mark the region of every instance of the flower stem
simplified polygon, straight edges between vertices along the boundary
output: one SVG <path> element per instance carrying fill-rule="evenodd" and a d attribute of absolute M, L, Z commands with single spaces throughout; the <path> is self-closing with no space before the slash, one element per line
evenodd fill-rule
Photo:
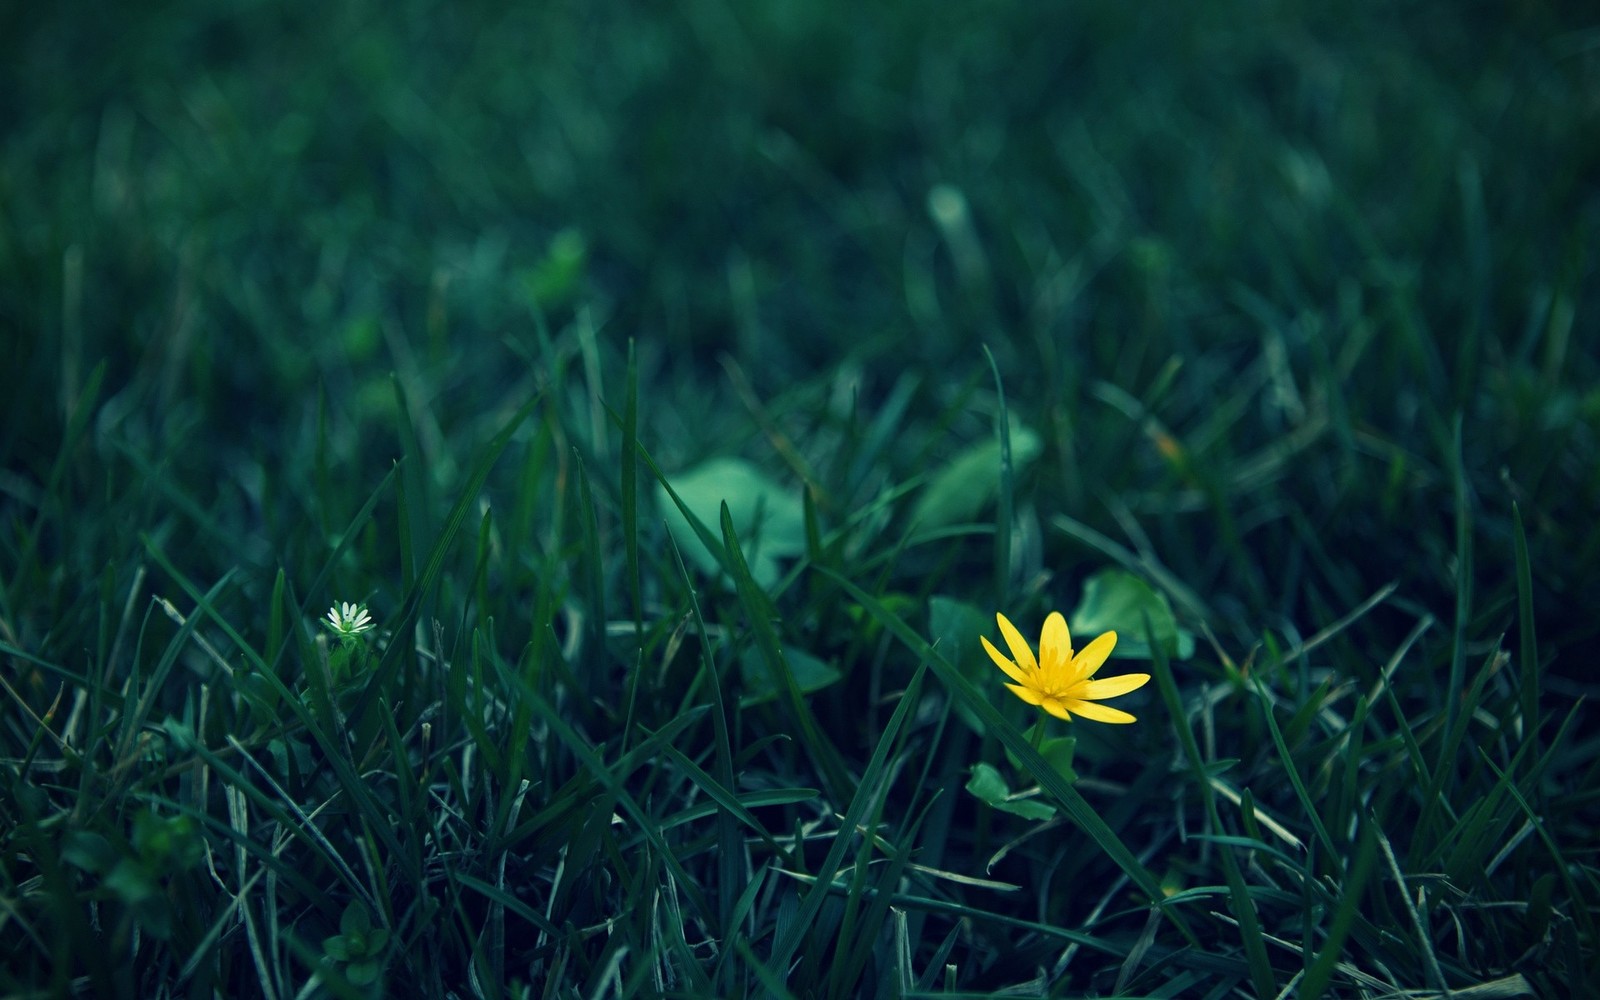
<path fill-rule="evenodd" d="M 1039 720 L 1035 723 L 1033 734 L 1031 741 L 1031 745 L 1034 750 L 1038 751 L 1042 745 L 1043 735 L 1045 727 L 1045 717 L 1042 712 Z"/>

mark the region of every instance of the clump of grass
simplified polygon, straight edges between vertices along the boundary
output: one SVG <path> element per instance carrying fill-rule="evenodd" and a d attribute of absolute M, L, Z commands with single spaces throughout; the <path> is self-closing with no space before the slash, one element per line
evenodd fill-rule
<path fill-rule="evenodd" d="M 934 646 L 929 602 L 983 619 L 994 539 L 995 483 L 965 476 L 969 458 L 930 439 L 921 477 L 879 480 L 866 504 L 829 502 L 854 488 L 838 471 L 895 464 L 864 449 L 889 447 L 860 411 L 798 407 L 826 386 L 801 385 L 773 406 L 810 414 L 811 427 L 771 412 L 815 482 L 804 494 L 800 549 L 763 585 L 751 569 L 776 522 L 737 525 L 726 501 L 706 520 L 651 459 L 636 397 L 637 366 L 615 358 L 618 407 L 592 425 L 585 397 L 535 389 L 449 480 L 427 466 L 413 432 L 398 432 L 404 456 L 303 571 L 237 569 L 205 584 L 180 567 L 206 505 L 134 472 L 125 481 L 175 501 L 143 532 L 100 514 L 106 533 L 125 531 L 133 554 L 60 615 L 94 625 L 100 644 L 76 664 L 34 651 L 57 648 L 23 589 L 8 589 L 7 835 L 8 989 L 150 995 L 165 990 L 523 995 L 934 993 L 1025 985 L 1132 993 L 1245 988 L 1259 995 L 1477 987 L 1504 994 L 1587 978 L 1592 924 L 1581 868 L 1584 752 L 1572 712 L 1543 713 L 1538 631 L 1530 624 L 1511 648 L 1470 638 L 1504 611 L 1463 600 L 1457 621 L 1420 608 L 1392 583 L 1305 636 L 1268 629 L 1244 649 L 1225 637 L 1241 625 L 1189 589 L 1146 538 L 1127 548 L 1064 514 L 1049 515 L 1035 544 L 1124 563 L 1176 630 L 1142 645 L 1160 687 L 1139 724 L 1110 731 L 1081 722 L 1072 767 L 1041 755 L 969 634 Z M 1002 563 L 1019 609 L 1068 596 L 1074 581 L 1030 567 L 1025 543 Z M 1001 809 L 961 790 L 980 764 L 1035 792 L 1036 811 Z M 1008 514 L 1026 529 L 1047 463 L 1016 468 Z M 959 508 L 916 502 L 959 485 L 986 521 L 917 521 Z M 1516 616 L 1534 607 L 1525 532 L 1517 519 Z M 571 329 L 548 344 L 556 354 L 582 355 L 584 337 Z M 369 634 L 356 608 L 326 602 L 361 595 L 378 627 Z M 769 457 L 774 491 L 802 481 Z M 1459 659 L 1466 683 L 1439 691 Z M 669 506 L 692 530 L 667 534 Z M 428 493 L 452 500 L 433 518 Z"/>

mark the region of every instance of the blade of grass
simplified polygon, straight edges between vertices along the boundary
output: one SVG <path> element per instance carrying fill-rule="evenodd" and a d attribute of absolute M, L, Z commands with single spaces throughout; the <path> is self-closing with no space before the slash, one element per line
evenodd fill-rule
<path fill-rule="evenodd" d="M 994 378 L 997 397 L 998 414 L 996 427 L 1000 448 L 999 491 L 995 527 L 995 592 L 1000 607 L 1008 607 L 1010 603 L 1011 532 L 1014 518 L 1014 473 L 1009 419 L 1003 383 L 996 361 L 988 346 L 984 344 L 982 348 Z"/>
<path fill-rule="evenodd" d="M 390 372 L 390 380 L 396 403 L 396 428 L 400 441 L 403 464 L 397 497 L 400 502 L 398 514 L 399 546 L 401 561 L 401 586 L 403 591 L 410 588 L 415 580 L 415 553 L 425 545 L 427 522 L 433 511 L 429 467 L 416 434 L 416 425 L 404 383 L 397 373 Z"/>
<path fill-rule="evenodd" d="M 103 359 L 93 370 L 67 421 L 58 450 L 46 478 L 42 496 L 49 499 L 57 496 L 72 458 L 89 424 L 90 419 L 97 411 L 99 395 L 109 363 Z M 50 502 L 41 500 L 31 525 L 21 541 L 15 564 L 17 568 L 10 582 L 16 587 L 32 581 L 37 559 L 38 541 L 46 519 L 54 508 Z M 71 506 L 63 497 L 61 511 L 65 517 Z M 8 587 L 8 604 L 16 599 Z"/>
<path fill-rule="evenodd" d="M 1575 865 L 1549 830 L 1549 823 L 1536 814 L 1529 801 L 1511 784 L 1508 788 L 1510 794 L 1533 827 L 1550 855 L 1554 871 L 1561 880 L 1571 903 L 1571 913 L 1582 940 L 1594 941 L 1597 930 L 1594 914 L 1594 902 L 1580 891 L 1581 885 L 1572 877 Z M 1592 977 L 1595 973 L 1594 957 L 1591 953 L 1588 967 L 1581 962 L 1571 970 L 1574 976 L 1574 984 L 1581 986 L 1585 975 Z M 1485 756 L 1485 764 L 1499 776 L 1501 770 Z M 1567 719 L 1569 724 L 1576 715 L 1576 707 Z M 1592 888 L 1594 884 L 1592 877 L 1587 884 Z"/>
<path fill-rule="evenodd" d="M 133 709 L 122 716 L 121 735 L 117 742 L 115 759 L 126 760 L 131 748 L 182 649 L 193 635 L 204 615 L 197 613 L 179 619 L 180 627 L 145 683 L 141 697 L 133 703 Z M 205 594 L 201 594 L 176 567 L 171 564 L 154 541 L 147 536 L 140 536 L 147 553 L 158 566 L 186 592 L 198 610 L 210 611 L 212 599 L 226 589 L 233 576 L 232 570 L 227 573 Z M 248 657 L 256 655 L 234 634 L 230 637 L 236 639 Z"/>
<path fill-rule="evenodd" d="M 190 735 L 168 728 L 168 736 L 180 750 L 193 754 L 217 775 L 224 785 L 243 793 L 287 834 L 303 843 L 328 864 L 356 898 L 361 899 L 373 912 L 378 912 L 376 901 L 350 865 L 323 833 L 321 829 L 281 786 L 235 739 L 229 743 L 262 779 L 270 790 L 271 795 Z M 224 822 L 191 805 L 152 796 L 152 801 L 159 801 L 204 823 L 275 870 L 277 874 L 308 899 L 327 901 L 326 912 L 336 915 L 326 887 L 313 884 L 302 870 L 251 838 L 235 831 Z"/>
<path fill-rule="evenodd" d="M 660 485 L 665 489 L 671 499 L 702 544 L 724 571 L 729 571 L 730 564 L 726 550 L 716 536 L 683 501 L 656 464 L 642 444 L 638 444 L 638 453 Z"/>
<path fill-rule="evenodd" d="M 457 629 L 457 635 L 470 634 L 474 627 L 481 628 L 485 626 L 492 607 L 489 590 L 489 573 L 494 525 L 492 507 L 485 505 L 480 518 L 480 523 L 474 555 L 471 582 L 467 600 L 463 601 Z M 435 653 L 443 655 L 446 651 L 436 648 Z M 477 621 L 472 622 L 474 611 Z M 456 658 L 452 654 L 448 659 Z"/>
<path fill-rule="evenodd" d="M 638 468 L 637 448 L 638 398 L 638 373 L 634 342 L 631 337 L 628 342 L 625 399 L 622 420 L 622 442 L 620 452 L 620 502 L 628 587 L 634 614 L 636 636 L 643 635 L 643 608 L 640 576 L 637 490 Z"/>
<path fill-rule="evenodd" d="M 773 611 L 768 597 L 752 576 L 736 535 L 729 507 L 725 501 L 721 505 L 721 527 L 731 575 L 761 656 L 783 696 L 787 708 L 799 726 L 801 742 L 820 770 L 826 786 L 836 801 L 842 801 L 852 793 L 852 785 L 834 744 L 823 735 L 809 706 L 803 697 L 784 656 L 776 629 L 772 625 Z"/>
<path fill-rule="evenodd" d="M 550 730 L 573 754 L 589 776 L 599 781 L 629 816 L 636 828 L 662 856 L 679 887 L 689 898 L 694 908 L 703 918 L 710 919 L 714 916 L 698 890 L 698 883 L 686 871 L 669 844 L 662 837 L 657 823 L 626 788 L 623 779 L 631 768 L 662 752 L 671 737 L 696 720 L 696 715 L 679 716 L 635 747 L 616 765 L 609 767 L 595 749 L 564 721 L 559 712 L 536 692 L 524 687 L 523 694 L 532 704 Z"/>
<path fill-rule="evenodd" d="M 1065 515 L 1057 514 L 1050 523 L 1064 533 L 1083 542 L 1116 562 L 1154 582 L 1174 600 L 1202 622 L 1214 621 L 1215 617 L 1204 601 L 1172 572 L 1153 558 L 1138 554 L 1091 527 Z"/>
<path fill-rule="evenodd" d="M 891 894 L 890 905 L 925 912 L 950 916 L 962 921 L 991 923 L 1046 938 L 1081 945 L 1120 960 L 1125 957 L 1126 943 L 1043 922 L 1030 920 L 999 911 L 987 911 L 951 899 L 915 895 L 909 892 L 897 891 Z M 781 869 L 774 869 L 779 873 L 812 887 L 838 894 L 848 892 L 847 886 L 833 879 L 823 880 L 820 876 Z M 861 892 L 869 900 L 878 898 L 879 890 L 869 886 Z M 1185 899 L 1179 893 L 1172 898 L 1180 904 Z"/>
<path fill-rule="evenodd" d="M 308 596 L 321 594 L 326 581 L 356 538 L 370 521 L 378 503 L 395 481 L 400 471 L 400 462 L 391 467 L 343 532 L 307 590 Z M 295 601 L 295 623 L 302 621 L 307 613 L 306 602 Z M 286 643 L 278 648 L 277 657 L 268 661 L 272 670 L 277 670 L 281 656 L 290 646 Z"/>
<path fill-rule="evenodd" d="M 316 520 L 322 537 L 327 537 L 331 531 L 331 513 L 334 505 L 330 490 L 331 478 L 330 473 L 327 395 L 325 383 L 319 379 L 317 397 L 316 426 L 312 466 L 312 484 L 314 492 Z"/>
<path fill-rule="evenodd" d="M 726 815 L 744 824 L 772 850 L 781 853 L 782 849 L 776 839 L 759 820 L 740 800 L 737 793 L 711 776 L 675 747 L 668 745 L 663 747 L 662 753 L 682 770 L 685 777 L 715 803 L 719 815 Z M 787 794 L 773 801 L 789 801 L 791 796 Z M 796 794 L 807 790 L 789 790 Z M 737 878 L 733 885 L 737 887 Z"/>
<path fill-rule="evenodd" d="M 1454 422 L 1453 441 L 1448 463 L 1451 475 L 1455 507 L 1456 529 L 1456 609 L 1449 674 L 1445 694 L 1446 733 L 1454 731 L 1457 718 L 1464 710 L 1458 699 L 1465 682 L 1466 631 L 1468 627 L 1472 601 L 1472 525 L 1467 482 L 1462 452 L 1463 418 L 1459 412 Z M 1447 742 L 1441 746 L 1441 754 L 1436 766 L 1441 771 L 1453 760 L 1457 748 Z"/>
<path fill-rule="evenodd" d="M 492 439 L 477 460 L 465 486 L 446 519 L 441 533 L 435 542 L 420 576 L 406 593 L 393 628 L 393 639 L 349 711 L 352 729 L 357 726 L 382 692 L 387 689 L 409 650 L 415 645 L 406 638 L 410 636 L 429 592 L 441 573 L 450 548 L 492 467 L 518 428 L 539 403 L 541 396 L 535 395 L 522 406 Z"/>
<path fill-rule="evenodd" d="M 916 841 L 930 809 L 937 796 L 929 800 L 915 818 L 901 829 L 898 844 L 877 879 L 872 898 L 855 934 L 841 937 L 836 954 L 848 947 L 852 954 L 844 963 L 835 962 L 837 990 L 836 995 L 844 995 L 847 989 L 859 995 L 865 985 L 859 981 L 867 963 L 879 949 L 884 925 L 889 916 L 894 889 L 900 885 L 914 855 Z M 864 837 L 860 863 L 864 874 L 866 856 L 874 838 Z M 883 796 L 878 807 L 880 815 L 889 798 Z M 860 907 L 861 899 L 858 895 L 850 900 L 856 907 Z"/>
<path fill-rule="evenodd" d="M 1317 806 L 1306 787 L 1273 714 L 1273 703 L 1261 680 L 1261 671 L 1252 672 L 1249 679 L 1256 691 L 1263 718 L 1266 723 L 1281 761 L 1283 770 L 1291 785 L 1308 821 L 1327 854 L 1328 863 L 1332 865 L 1336 874 L 1342 874 L 1340 858 L 1340 853 L 1322 820 Z M 1308 872 L 1308 877 L 1314 876 L 1314 872 Z"/>
<path fill-rule="evenodd" d="M 1536 756 L 1540 727 L 1539 705 L 1540 697 L 1540 675 L 1533 603 L 1531 563 L 1520 507 L 1513 501 L 1512 507 L 1515 569 L 1518 600 L 1519 652 L 1519 689 L 1523 740 L 1534 747 Z"/>
<path fill-rule="evenodd" d="M 722 685 L 699 600 L 677 544 L 668 531 L 666 540 L 671 549 L 698 634 L 702 668 L 710 692 L 716 781 L 731 792 L 736 789 L 734 762 Z M 720 931 L 725 937 L 734 933 L 734 888 L 740 877 L 740 863 L 746 856 L 733 811 L 720 808 L 717 823 L 718 857 L 718 914 Z M 725 990 L 731 990 L 731 966 L 719 961 L 718 983 Z M 634 460 L 632 447 L 627 452 L 631 464 Z"/>
<path fill-rule="evenodd" d="M 465 872 L 452 870 L 447 874 L 454 883 L 479 894 L 496 906 L 516 915 L 552 937 L 560 936 L 560 930 L 546 920 L 543 915 L 534 910 L 514 894 Z"/>
<path fill-rule="evenodd" d="M 1298 996 L 1304 1000 L 1319 1000 L 1328 986 L 1339 961 L 1345 939 L 1350 933 L 1359 913 L 1359 907 L 1375 862 L 1376 848 L 1375 825 L 1370 820 L 1362 824 L 1354 860 L 1345 870 L 1339 883 L 1340 897 L 1321 947 L 1314 955 L 1309 949 L 1305 953 L 1310 962 L 1301 981 Z"/>
<path fill-rule="evenodd" d="M 1466 810 L 1444 839 L 1451 847 L 1442 867 L 1452 884 L 1466 889 L 1474 880 L 1488 880 L 1484 864 L 1503 843 L 1517 810 L 1506 808 L 1505 803 L 1515 783 L 1530 792 L 1536 791 L 1541 767 L 1536 763 L 1526 771 L 1522 765 L 1525 759 L 1535 759 L 1532 743 L 1523 743 L 1499 777 L 1488 790 Z M 1485 755 L 1484 747 L 1477 746 L 1478 754 Z M 1522 776 L 1519 783 L 1508 776 Z"/>
<path fill-rule="evenodd" d="M 1144 618 L 1146 636 L 1152 656 L 1152 667 L 1182 749 L 1191 769 L 1194 784 L 1199 790 L 1212 836 L 1222 837 L 1225 833 L 1209 774 L 1185 712 L 1164 645 L 1157 641 L 1154 627 L 1147 613 Z M 1246 953 L 1252 983 L 1257 995 L 1263 997 L 1276 996 L 1279 990 L 1266 949 L 1258 914 L 1233 850 L 1228 845 L 1221 845 L 1219 851 L 1232 902 L 1231 912 L 1238 921 L 1240 937 Z M 1285 755 L 1285 767 L 1293 767 Z"/>
<path fill-rule="evenodd" d="M 1369 817 L 1375 839 L 1392 876 L 1403 906 L 1415 935 L 1415 945 L 1423 960 L 1423 967 L 1431 987 L 1446 997 L 1449 992 L 1448 984 L 1440 967 L 1432 946 L 1432 941 L 1426 923 L 1411 900 L 1410 890 L 1388 839 L 1374 821 Z"/>
<path fill-rule="evenodd" d="M 735 942 L 735 949 L 746 965 L 754 974 L 767 994 L 777 1000 L 795 1000 L 794 994 L 789 991 L 784 981 L 785 977 L 774 971 L 770 965 L 761 961 L 754 953 L 747 942 L 741 938 Z"/>
<path fill-rule="evenodd" d="M 872 802 L 886 769 L 892 747 L 916 700 L 927 666 L 920 665 L 887 723 L 862 773 L 862 777 L 841 821 L 839 831 L 816 875 L 816 882 L 801 900 L 796 914 L 774 944 L 769 966 L 786 971 L 791 959 L 805 938 L 820 910 L 830 884 L 842 865 L 851 840 L 851 834 L 860 824 Z"/>
<path fill-rule="evenodd" d="M 1457 701 L 1461 708 L 1450 727 L 1441 735 L 1439 758 L 1422 792 L 1423 800 L 1416 824 L 1417 837 L 1426 848 L 1412 861 L 1428 866 L 1435 864 L 1451 844 L 1442 833 L 1446 822 L 1461 820 L 1460 813 L 1451 798 L 1450 792 L 1466 792 L 1465 783 L 1455 780 L 1458 764 L 1465 756 L 1463 751 L 1473 718 L 1482 703 L 1487 685 L 1496 671 L 1496 662 L 1501 654 L 1497 646 L 1476 674 L 1470 687 L 1458 696 L 1451 694 L 1452 701 Z"/>
<path fill-rule="evenodd" d="M 579 666 L 584 693 L 591 696 L 595 693 L 590 683 L 602 675 L 606 654 L 605 634 L 606 616 L 604 557 L 600 535 L 599 520 L 585 464 L 580 453 L 574 447 L 571 458 L 574 467 L 578 499 L 575 512 L 580 536 L 578 546 L 573 558 L 575 566 L 573 575 L 581 584 L 585 607 L 584 621 L 587 633 Z M 624 741 L 629 737 L 633 701 L 632 696 L 636 691 L 638 670 L 630 672 L 622 734 Z"/>

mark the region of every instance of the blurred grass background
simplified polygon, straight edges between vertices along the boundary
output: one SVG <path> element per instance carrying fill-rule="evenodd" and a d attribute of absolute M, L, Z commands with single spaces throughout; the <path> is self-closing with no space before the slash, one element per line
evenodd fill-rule
<path fill-rule="evenodd" d="M 1150 483 L 1086 387 L 1105 379 L 1205 439 L 1204 465 L 1219 470 L 1314 413 L 1342 432 L 1313 442 L 1340 452 L 1337 477 L 1321 481 L 1314 524 L 1328 549 L 1374 562 L 1352 570 L 1373 579 L 1422 570 L 1362 542 L 1436 520 L 1449 509 L 1440 468 L 1454 413 L 1464 418 L 1464 460 L 1483 499 L 1527 498 L 1541 581 L 1569 598 L 1593 590 L 1594 547 L 1560 545 L 1554 526 L 1596 510 L 1597 480 L 1576 436 L 1595 422 L 1593 336 L 1597 158 L 1596 29 L 1550 5 L 1360 4 L 1332 11 L 1299 4 L 924 6 L 693 2 L 679 5 L 165 4 L 115 10 L 17 5 L 6 16 L 0 315 L 9 344 L 6 437 L 50 449 L 74 394 L 100 358 L 127 421 L 187 474 L 222 485 L 217 460 L 236 453 L 273 469 L 296 462 L 316 400 L 325 398 L 342 467 L 363 483 L 394 456 L 363 430 L 391 404 L 386 372 L 424 381 L 450 429 L 500 391 L 538 311 L 555 328 L 580 310 L 605 351 L 637 339 L 661 448 L 701 451 L 698 391 L 726 395 L 718 352 L 738 360 L 759 395 L 841 371 L 878 399 L 906 369 L 961 385 L 982 341 L 993 347 L 1016 394 L 1062 422 L 1060 487 L 1078 516 L 1097 517 L 1089 494 Z M 1351 511 L 1352 479 L 1387 485 L 1377 511 Z M 1143 399 L 1175 359 L 1185 366 L 1162 399 Z M 1562 625 L 1586 633 L 1580 607 Z"/>
<path fill-rule="evenodd" d="M 1 640 L 47 663 L 106 666 L 119 601 L 150 573 L 169 597 L 179 591 L 152 551 L 204 590 L 234 571 L 230 616 L 240 632 L 267 631 L 276 572 L 307 589 L 354 517 L 361 530 L 308 603 L 358 597 L 394 615 L 491 434 L 541 389 L 543 415 L 487 487 L 511 539 L 553 532 L 548 552 L 500 554 L 476 586 L 470 557 L 430 609 L 465 627 L 467 594 L 512 656 L 551 625 L 533 611 L 577 601 L 591 617 L 630 606 L 617 519 L 627 488 L 607 475 L 624 451 L 606 406 L 621 413 L 634 342 L 639 440 L 667 471 L 736 453 L 812 487 L 822 517 L 838 525 L 992 433 L 999 406 L 980 345 L 993 351 L 1011 410 L 1043 443 L 1018 483 L 1016 550 L 1000 583 L 982 539 L 942 550 L 861 548 L 831 562 L 877 593 L 955 591 L 984 609 L 1014 593 L 1067 605 L 1082 578 L 1117 555 L 1165 569 L 1194 600 L 1179 609 L 1238 653 L 1275 634 L 1292 646 L 1395 581 L 1394 598 L 1357 626 L 1338 668 L 1369 683 L 1421 615 L 1457 631 L 1424 665 L 1456 679 L 1518 630 L 1515 502 L 1525 528 L 1549 714 L 1593 692 L 1600 583 L 1600 337 L 1600 22 L 1575 5 L 1434 3 L 974 4 L 717 3 L 348 3 L 7 4 L 0 14 L 0 510 L 6 529 Z M 873 640 L 817 635 L 847 619 L 811 592 L 799 627 L 835 659 L 864 655 Z M 647 564 L 647 603 L 679 600 L 670 559 Z M 847 756 L 871 751 L 859 717 L 834 715 Z M 1595 805 L 1580 793 L 1561 819 L 1581 829 Z M 601 514 L 567 492 L 591 475 Z M 552 567 L 572 575 L 556 595 L 539 588 Z M 1588 737 L 1568 775 L 1593 775 Z M 43 715 L 51 685 L 21 695 Z M 398 488 L 380 487 L 402 453 Z"/>

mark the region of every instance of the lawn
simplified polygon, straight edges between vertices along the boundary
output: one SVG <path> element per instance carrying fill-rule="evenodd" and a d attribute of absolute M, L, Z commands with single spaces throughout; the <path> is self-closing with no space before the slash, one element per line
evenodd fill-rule
<path fill-rule="evenodd" d="M 1600 989 L 1600 685 L 1600 21 L 1559 4 L 1062 3 L 543 3 L 186 0 L 104 7 L 71 0 L 0 10 L 0 996 L 13 997 L 1261 997 L 1584 997 Z"/>

